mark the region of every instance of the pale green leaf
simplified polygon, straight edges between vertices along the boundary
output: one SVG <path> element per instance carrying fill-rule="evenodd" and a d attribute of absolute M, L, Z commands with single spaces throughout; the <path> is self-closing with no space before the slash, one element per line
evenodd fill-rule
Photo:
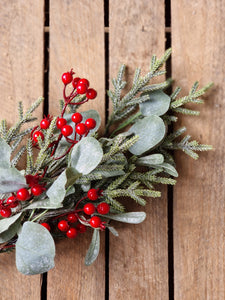
<path fill-rule="evenodd" d="M 0 193 L 8 193 L 17 191 L 21 188 L 27 187 L 26 186 L 26 182 L 25 177 L 15 168 L 11 168 L 5 169 L 0 168 Z"/>
<path fill-rule="evenodd" d="M 11 149 L 9 145 L 1 138 L 0 139 L 0 168 L 4 169 L 5 168 L 10 168 L 11 164 L 10 163 Z"/>
<path fill-rule="evenodd" d="M 102 159 L 103 155 L 103 151 L 101 145 L 95 138 L 91 137 L 88 137 L 84 138 L 78 143 L 73 147 L 70 158 L 70 163 L 71 167 L 75 168 L 78 172 L 83 174 L 86 175 L 90 173 L 92 171 L 98 166 Z"/>
<path fill-rule="evenodd" d="M 149 100 L 142 103 L 140 103 L 140 110 L 143 116 L 155 115 L 159 116 L 163 115 L 168 111 L 170 104 L 170 97 L 162 91 L 160 90 L 156 90 L 158 91 L 151 92 L 149 95 Z"/>
<path fill-rule="evenodd" d="M 66 170 L 62 172 L 47 191 L 46 194 L 48 196 L 50 203 L 52 206 L 56 205 L 56 206 L 60 205 L 63 201 L 65 197 L 66 193 L 66 188 L 65 188 L 67 181 Z"/>
<path fill-rule="evenodd" d="M 118 214 L 112 215 L 105 215 L 104 217 L 114 220 L 126 223 L 137 224 L 138 224 L 144 221 L 146 217 L 146 213 L 144 212 L 129 212 L 127 213 Z"/>
<path fill-rule="evenodd" d="M 136 165 L 148 166 L 154 164 L 154 165 L 156 164 L 160 164 L 164 162 L 164 158 L 162 154 L 150 154 L 152 155 L 145 156 L 137 159 L 136 163 L 138 164 Z"/>
<path fill-rule="evenodd" d="M 139 120 L 129 129 L 128 133 L 133 133 L 139 137 L 138 141 L 132 146 L 131 146 L 129 150 L 132 154 L 139 155 L 140 155 L 153 148 L 161 142 L 164 137 L 166 132 L 166 128 L 164 123 L 162 119 L 160 117 L 153 115 L 150 116 L 142 118 L 144 119 Z"/>
<path fill-rule="evenodd" d="M 100 249 L 100 234 L 98 229 L 94 229 L 94 230 L 91 243 L 87 252 L 85 259 L 85 265 L 89 266 L 90 265 L 95 261 L 99 253 Z"/>
<path fill-rule="evenodd" d="M 28 275 L 41 274 L 48 271 L 54 267 L 55 246 L 54 241 L 51 235 L 47 229 L 41 225 L 37 223 L 31 222 L 25 222 L 19 235 L 16 245 L 16 265 L 18 270 L 23 274 Z"/>
<path fill-rule="evenodd" d="M 14 237 L 18 230 L 21 225 L 20 226 L 21 216 L 22 212 L 19 213 L 9 218 L 5 218 L 1 220 L 0 221 L 0 243 L 3 243 L 8 241 L 12 238 Z"/>

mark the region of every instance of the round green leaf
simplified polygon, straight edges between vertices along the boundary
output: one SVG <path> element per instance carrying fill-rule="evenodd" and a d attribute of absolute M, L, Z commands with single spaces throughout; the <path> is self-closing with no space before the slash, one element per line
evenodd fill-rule
<path fill-rule="evenodd" d="M 40 224 L 28 221 L 24 223 L 16 244 L 16 264 L 17 268 L 22 274 L 29 275 L 41 274 L 48 271 L 54 267 L 55 245 L 52 237 L 48 230 Z"/>
<path fill-rule="evenodd" d="M 162 91 L 160 89 L 149 94 L 149 100 L 142 103 L 140 103 L 140 110 L 143 116 L 155 115 L 160 116 L 164 114 L 168 111 L 170 104 L 170 97 Z"/>
<path fill-rule="evenodd" d="M 139 136 L 138 140 L 134 145 L 130 147 L 129 151 L 133 154 L 138 155 L 140 155 L 153 148 L 161 142 L 164 137 L 166 132 L 166 128 L 164 123 L 162 119 L 158 116 L 152 115 L 139 120 L 130 128 L 128 132 L 133 133 Z"/>
<path fill-rule="evenodd" d="M 95 138 L 91 137 L 88 137 L 84 138 L 78 143 L 74 146 L 70 157 L 70 163 L 71 167 L 75 168 L 78 172 L 85 175 L 88 174 L 96 168 L 101 161 L 103 156 L 103 151 L 101 145 Z"/>

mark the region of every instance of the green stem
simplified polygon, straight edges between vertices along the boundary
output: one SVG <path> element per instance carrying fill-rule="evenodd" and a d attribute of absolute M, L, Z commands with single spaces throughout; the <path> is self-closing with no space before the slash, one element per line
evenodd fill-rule
<path fill-rule="evenodd" d="M 124 128 L 130 124 L 136 119 L 140 117 L 138 116 L 141 116 L 141 112 L 139 110 L 139 112 L 133 115 L 128 119 L 127 119 L 122 123 L 111 133 L 110 137 L 114 137 L 115 136 L 115 132 L 116 133 L 120 130 Z"/>
<path fill-rule="evenodd" d="M 44 214 L 48 212 L 48 209 L 47 209 L 33 219 L 32 222 L 33 222 L 41 218 Z"/>

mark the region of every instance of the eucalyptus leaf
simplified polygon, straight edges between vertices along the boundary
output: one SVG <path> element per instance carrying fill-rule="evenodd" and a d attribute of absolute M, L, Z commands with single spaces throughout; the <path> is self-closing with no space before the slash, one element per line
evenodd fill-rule
<path fill-rule="evenodd" d="M 48 198 L 44 198 L 46 199 L 43 199 L 35 201 L 24 208 L 24 210 L 39 209 L 57 209 L 62 207 L 64 205 L 61 203 L 52 203 Z"/>
<path fill-rule="evenodd" d="M 94 229 L 94 230 L 91 243 L 87 252 L 85 259 L 85 265 L 89 266 L 90 265 L 95 261 L 99 253 L 100 249 L 100 234 L 98 229 Z"/>
<path fill-rule="evenodd" d="M 17 216 L 16 221 L 13 222 L 8 228 L 8 229 L 0 233 L 0 243 L 3 243 L 8 241 L 14 237 L 17 233 L 19 230 L 21 226 L 21 214 L 23 213 L 20 213 L 14 216 Z"/>
<path fill-rule="evenodd" d="M 166 172 L 166 173 L 175 177 L 178 177 L 178 173 L 174 167 L 175 166 L 170 165 L 172 164 L 167 163 L 164 163 L 157 165 L 151 167 L 158 167 L 163 168 L 164 172 Z"/>
<path fill-rule="evenodd" d="M 27 187 L 25 177 L 15 168 L 7 168 L 9 169 L 0 168 L 0 193 L 8 193 L 17 191 L 21 188 Z"/>
<path fill-rule="evenodd" d="M 152 165 L 162 164 L 164 161 L 164 156 L 161 154 L 150 154 L 152 155 L 145 156 L 137 159 L 136 164 L 137 162 L 137 165 L 147 166 Z"/>
<path fill-rule="evenodd" d="M 43 226 L 37 223 L 28 221 L 23 224 L 23 226 L 16 243 L 16 264 L 17 268 L 22 274 L 29 275 L 41 274 L 48 271 L 54 267 L 55 246 L 54 241 L 51 235 L 47 229 Z"/>
<path fill-rule="evenodd" d="M 104 217 L 114 220 L 126 223 L 137 224 L 138 224 L 144 221 L 146 217 L 146 213 L 144 212 L 127 212 L 129 213 L 124 213 L 112 215 L 106 214 L 108 215 L 104 215 Z"/>
<path fill-rule="evenodd" d="M 91 137 L 87 137 L 85 138 L 84 138 L 78 143 L 73 147 L 70 158 L 70 163 L 71 167 L 75 168 L 78 172 L 83 174 L 86 175 L 88 174 L 96 168 L 101 161 L 103 156 L 103 151 L 101 145 L 95 138 Z"/>
<path fill-rule="evenodd" d="M 3 243 L 10 240 L 17 232 L 20 226 L 20 219 L 22 212 L 19 213 L 11 217 L 2 219 L 0 221 L 0 243 Z"/>
<path fill-rule="evenodd" d="M 10 160 L 11 152 L 11 148 L 1 137 L 0 139 L 0 168 L 4 169 L 5 168 L 10 168 L 11 165 Z"/>
<path fill-rule="evenodd" d="M 140 110 L 143 116 L 155 115 L 160 116 L 165 114 L 168 110 L 170 105 L 170 101 L 171 101 L 170 97 L 162 91 L 160 90 L 156 90 L 158 91 L 151 92 L 149 95 L 149 100 L 139 104 L 140 108 Z"/>
<path fill-rule="evenodd" d="M 68 167 L 66 170 L 66 178 L 67 176 L 66 188 L 73 185 L 76 181 L 77 179 L 81 177 L 81 174 L 77 172 L 77 170 L 71 167 Z"/>
<path fill-rule="evenodd" d="M 130 128 L 128 132 L 139 136 L 138 140 L 134 145 L 130 147 L 129 151 L 133 154 L 138 155 L 140 155 L 153 148 L 161 142 L 164 137 L 166 132 L 166 128 L 164 123 L 162 119 L 158 116 L 152 115 L 153 116 L 144 117 L 143 119 L 139 120 Z"/>
<path fill-rule="evenodd" d="M 113 227 L 111 226 L 109 226 L 107 227 L 112 234 L 117 237 L 119 236 L 119 234 L 117 230 Z"/>
<path fill-rule="evenodd" d="M 2 219 L 0 221 L 0 233 L 4 232 L 5 231 L 15 222 L 17 221 L 15 220 L 18 220 L 22 213 L 21 212 L 11 217 Z"/>
<path fill-rule="evenodd" d="M 66 188 L 65 188 L 67 181 L 66 171 L 65 169 L 54 182 L 51 186 L 47 191 L 46 194 L 48 197 L 51 205 L 54 206 L 59 206 L 63 201 L 65 197 L 66 193 Z"/>

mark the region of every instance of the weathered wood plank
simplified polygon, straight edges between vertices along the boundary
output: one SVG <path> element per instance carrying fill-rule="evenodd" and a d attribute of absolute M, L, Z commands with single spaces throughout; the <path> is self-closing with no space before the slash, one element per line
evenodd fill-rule
<path fill-rule="evenodd" d="M 58 99 L 62 97 L 62 92 L 63 86 L 61 80 L 61 74 L 73 68 L 76 73 L 76 76 L 89 78 L 90 82 L 90 86 L 97 90 L 98 96 L 94 101 L 90 101 L 82 107 L 85 110 L 92 108 L 98 110 L 101 116 L 104 125 L 105 107 L 104 40 L 104 20 L 103 1 L 63 1 L 57 0 L 50 3 L 50 71 L 49 110 L 51 114 L 58 114 Z M 49 272 L 48 277 L 48 299 L 97 299 L 104 299 L 104 292 L 105 280 L 104 273 L 105 267 L 104 244 L 104 233 L 101 237 L 102 241 L 102 246 L 99 258 L 91 267 L 84 267 L 84 258 L 90 242 L 92 230 L 90 228 L 89 232 L 79 236 L 76 240 L 64 240 L 57 243 L 56 268 Z"/>
<path fill-rule="evenodd" d="M 131 210 L 145 210 L 147 214 L 147 218 L 143 224 L 139 225 L 115 225 L 119 232 L 118 239 L 110 235 L 109 286 L 109 291 L 110 299 L 168 299 L 168 269 L 167 246 L 167 199 L 166 190 L 162 190 L 162 199 L 150 200 L 146 207 L 142 208 L 133 206 Z M 130 1 L 132 0 L 120 1 L 110 1 L 109 11 L 110 15 L 109 25 L 110 57 L 110 77 L 116 76 L 119 66 L 124 62 L 128 67 L 126 75 L 130 80 L 134 73 L 135 67 L 141 67 L 143 72 L 147 72 L 152 54 L 163 55 L 165 40 L 164 1 L 145 0 L 139 1 Z"/>
<path fill-rule="evenodd" d="M 225 213 L 224 164 L 225 151 L 224 146 L 224 132 L 225 128 L 224 117 L 225 106 L 224 101 L 225 94 L 224 79 L 225 60 L 224 56 L 225 34 L 225 2 L 219 0 L 208 2 L 202 0 L 198 1 L 182 1 L 172 0 L 172 41 L 173 53 L 172 64 L 173 76 L 176 80 L 176 84 L 185 87 L 184 91 L 186 94 L 195 80 L 200 79 L 201 86 L 211 81 L 215 81 L 215 87 L 207 98 L 206 104 L 201 107 L 201 117 L 183 118 L 182 124 L 188 128 L 188 132 L 203 143 L 212 144 L 215 148 L 215 152 L 201 154 L 200 160 L 196 162 L 179 153 L 177 157 L 178 170 L 180 177 L 174 191 L 174 245 L 175 299 L 225 299 L 225 273 L 224 256 L 225 252 L 224 235 Z"/>
<path fill-rule="evenodd" d="M 33 101 L 43 94 L 43 39 L 44 17 L 44 7 L 43 0 L 37 1 L 7 1 L 3 0 L 0 4 L 0 78 L 1 104 L 0 119 L 6 118 L 11 126 L 17 119 L 17 103 L 22 100 L 25 108 L 28 108 Z M 14 257 L 15 253 L 9 254 L 1 254 L 0 261 L 0 273 L 1 283 L 0 298 L 5 300 L 18 299 L 40 299 L 40 276 L 26 276 L 19 273 L 16 269 Z M 36 114 L 38 116 L 42 116 L 42 108 L 40 107 Z"/>

